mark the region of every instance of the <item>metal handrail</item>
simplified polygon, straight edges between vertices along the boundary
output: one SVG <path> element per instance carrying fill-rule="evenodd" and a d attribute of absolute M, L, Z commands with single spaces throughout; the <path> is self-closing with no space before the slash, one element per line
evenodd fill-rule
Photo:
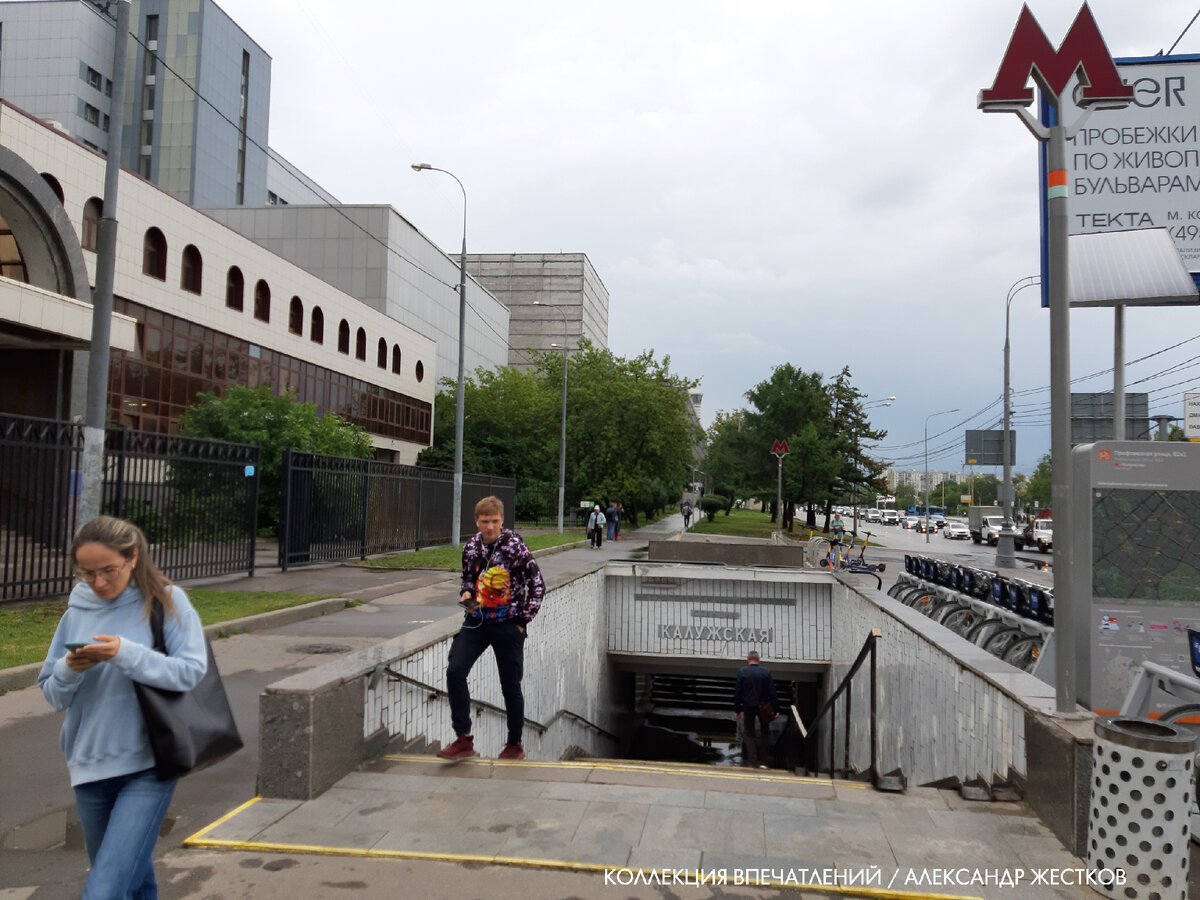
<path fill-rule="evenodd" d="M 530 727 L 543 735 L 555 721 L 564 717 L 572 718 L 601 735 L 615 741 L 619 740 L 616 736 L 582 716 L 570 710 L 563 708 L 552 715 L 546 723 L 538 722 L 527 717 L 523 719 L 525 725 Z M 393 681 L 403 682 L 428 691 L 434 695 L 434 699 L 448 697 L 448 693 L 442 689 L 396 671 L 390 667 L 385 666 L 382 671 Z M 504 708 L 488 702 L 472 698 L 471 702 L 473 706 L 502 715 L 508 715 Z"/>
<path fill-rule="evenodd" d="M 818 711 L 806 731 L 812 733 L 823 715 L 832 709 L 839 697 L 845 692 L 845 719 L 844 752 L 845 769 L 850 770 L 850 743 L 851 697 L 848 690 L 851 681 L 866 659 L 870 657 L 870 692 L 869 696 L 870 716 L 870 779 L 874 784 L 879 777 L 877 758 L 877 672 L 875 644 L 882 635 L 878 628 L 873 627 L 854 662 L 835 690 Z M 830 718 L 830 748 L 829 770 L 832 778 L 836 770 L 836 720 L 831 711 Z M 812 770 L 816 771 L 815 759 Z"/>

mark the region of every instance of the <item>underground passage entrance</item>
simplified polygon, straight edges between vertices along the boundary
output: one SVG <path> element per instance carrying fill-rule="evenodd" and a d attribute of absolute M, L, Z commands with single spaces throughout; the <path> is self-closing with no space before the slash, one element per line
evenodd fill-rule
<path fill-rule="evenodd" d="M 744 714 L 741 724 L 733 719 L 735 676 L 650 672 L 629 674 L 629 729 L 623 744 L 623 758 L 644 761 L 665 761 L 733 767 L 747 764 L 742 732 L 749 713 Z M 771 724 L 769 741 L 758 762 L 770 768 L 794 771 L 804 766 L 804 741 L 790 711 L 794 706 L 803 721 L 811 722 L 817 708 L 823 681 L 818 674 L 796 681 L 793 677 L 774 677 L 781 715 Z"/>

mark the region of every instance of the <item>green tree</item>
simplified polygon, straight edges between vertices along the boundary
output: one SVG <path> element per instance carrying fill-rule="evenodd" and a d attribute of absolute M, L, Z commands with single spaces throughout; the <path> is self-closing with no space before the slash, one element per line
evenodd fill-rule
<path fill-rule="evenodd" d="M 1048 452 L 1040 460 L 1033 473 L 1029 478 L 1023 495 L 1026 505 L 1030 505 L 1036 501 L 1040 507 L 1050 507 L 1052 502 L 1052 465 L 1051 456 Z"/>
<path fill-rule="evenodd" d="M 504 367 L 494 371 L 478 369 L 473 377 L 464 378 L 464 432 L 463 471 L 516 478 L 523 482 L 557 482 L 558 428 L 561 395 L 557 390 L 552 395 L 537 373 Z M 455 379 L 445 378 L 435 401 L 435 424 L 432 445 L 418 455 L 418 465 L 448 469 L 453 467 L 455 419 Z"/>
<path fill-rule="evenodd" d="M 277 397 L 271 387 L 266 385 L 253 389 L 237 386 L 230 388 L 223 398 L 209 392 L 198 396 L 196 402 L 186 410 L 180 420 L 180 434 L 260 446 L 258 524 L 260 530 L 274 531 L 278 524 L 282 450 L 288 447 L 299 451 L 366 459 L 371 453 L 371 440 L 362 428 L 347 422 L 332 412 L 317 417 L 315 404 L 296 402 L 293 392 Z"/>

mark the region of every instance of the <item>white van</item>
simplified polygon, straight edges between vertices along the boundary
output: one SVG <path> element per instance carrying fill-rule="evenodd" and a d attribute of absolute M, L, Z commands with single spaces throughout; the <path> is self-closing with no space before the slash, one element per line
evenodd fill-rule
<path fill-rule="evenodd" d="M 900 520 L 898 511 L 891 509 L 881 511 L 881 524 L 886 525 L 897 525 Z"/>
<path fill-rule="evenodd" d="M 880 510 L 876 509 L 868 509 L 865 514 L 865 520 L 869 523 L 879 523 L 881 518 Z"/>

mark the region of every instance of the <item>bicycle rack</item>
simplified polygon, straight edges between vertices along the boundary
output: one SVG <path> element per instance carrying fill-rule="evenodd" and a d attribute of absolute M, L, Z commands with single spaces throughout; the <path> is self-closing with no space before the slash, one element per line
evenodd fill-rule
<path fill-rule="evenodd" d="M 980 619 L 957 633 L 964 637 L 982 646 L 1001 632 L 1008 632 L 1008 639 L 996 642 L 999 657 L 1016 643 L 1035 638 L 1034 657 L 1053 633 L 1053 591 L 1038 584 L 965 565 L 956 565 L 939 559 L 905 554 L 904 571 L 888 593 L 895 599 L 907 599 L 908 604 L 939 623 L 960 611 L 968 610 Z M 915 588 L 924 591 L 931 599 L 921 604 L 913 602 Z M 1036 664 L 1026 669 L 1032 671 Z"/>

